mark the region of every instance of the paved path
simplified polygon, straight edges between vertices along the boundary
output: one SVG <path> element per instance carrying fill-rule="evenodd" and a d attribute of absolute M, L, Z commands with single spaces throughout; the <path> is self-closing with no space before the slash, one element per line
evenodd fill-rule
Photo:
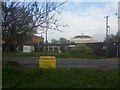
<path fill-rule="evenodd" d="M 74 58 L 76 59 L 70 58 L 57 58 L 57 68 L 67 67 L 68 68 L 78 68 L 82 67 L 95 68 L 118 68 L 118 59 L 117 58 L 105 59 L 78 59 Z M 37 63 L 39 59 L 40 58 L 34 57 L 13 57 L 15 58 L 11 58 L 10 60 L 19 62 L 20 63 L 26 67 L 32 68 L 33 67 L 37 67 Z M 7 59 L 9 58 L 3 58 L 3 60 Z"/>

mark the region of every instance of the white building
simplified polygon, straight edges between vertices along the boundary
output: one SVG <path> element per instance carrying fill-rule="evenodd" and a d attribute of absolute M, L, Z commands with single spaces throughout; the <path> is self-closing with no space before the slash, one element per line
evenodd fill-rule
<path fill-rule="evenodd" d="M 91 37 L 87 35 L 82 35 L 80 36 L 76 36 L 72 38 L 71 37 L 71 42 L 76 43 L 91 43 L 95 42 L 94 38 Z"/>

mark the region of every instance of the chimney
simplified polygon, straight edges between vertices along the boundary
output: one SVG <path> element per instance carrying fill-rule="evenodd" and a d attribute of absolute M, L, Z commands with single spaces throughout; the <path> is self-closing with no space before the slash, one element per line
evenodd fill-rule
<path fill-rule="evenodd" d="M 84 35 L 82 32 L 82 39 Z"/>

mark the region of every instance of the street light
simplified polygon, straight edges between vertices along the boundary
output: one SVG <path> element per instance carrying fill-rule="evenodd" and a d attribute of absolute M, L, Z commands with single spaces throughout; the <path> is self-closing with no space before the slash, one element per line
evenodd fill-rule
<path fill-rule="evenodd" d="M 118 50 L 119 46 L 117 42 L 116 44 L 114 41 L 113 45 L 116 46 L 116 55 L 118 58 Z"/>
<path fill-rule="evenodd" d="M 118 16 L 118 32 L 117 45 L 117 57 L 119 57 L 119 44 L 120 46 L 119 42 L 120 32 L 119 34 L 120 30 L 120 19 L 119 21 L 120 17 L 120 0 L 118 3 L 118 13 L 116 13 L 114 14 Z"/>

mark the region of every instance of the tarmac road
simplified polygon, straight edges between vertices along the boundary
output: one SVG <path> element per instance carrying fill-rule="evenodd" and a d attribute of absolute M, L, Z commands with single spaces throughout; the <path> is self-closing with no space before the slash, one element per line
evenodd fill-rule
<path fill-rule="evenodd" d="M 103 59 L 84 59 L 70 58 L 57 58 L 57 68 L 64 68 L 62 67 L 71 68 L 78 68 L 82 67 L 93 68 L 116 68 L 117 70 L 118 66 L 118 58 Z M 12 58 L 3 58 L 3 60 L 7 60 L 8 59 L 13 61 L 17 61 L 18 62 L 26 67 L 31 68 L 38 67 L 37 61 L 38 63 L 39 58 L 35 57 L 14 57 Z"/>

